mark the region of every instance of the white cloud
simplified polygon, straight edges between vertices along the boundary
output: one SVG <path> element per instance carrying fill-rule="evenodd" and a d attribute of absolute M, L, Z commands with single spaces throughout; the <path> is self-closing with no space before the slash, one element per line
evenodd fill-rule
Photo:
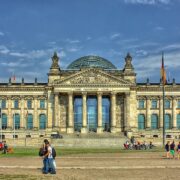
<path fill-rule="evenodd" d="M 164 30 L 164 28 L 160 26 L 158 26 L 153 29 L 156 31 L 160 31 Z"/>
<path fill-rule="evenodd" d="M 110 38 L 111 39 L 115 39 L 121 36 L 121 34 L 119 33 L 115 33 L 111 35 Z"/>
<path fill-rule="evenodd" d="M 85 39 L 87 40 L 91 40 L 93 38 L 89 36 Z"/>
<path fill-rule="evenodd" d="M 137 71 L 137 76 L 138 78 L 153 77 L 159 77 L 160 79 L 161 58 L 162 59 L 160 52 L 159 54 L 149 56 L 136 59 L 136 57 L 133 61 L 133 63 L 135 67 L 136 73 Z M 171 52 L 165 53 L 164 57 L 164 61 L 166 69 L 170 70 L 174 70 L 176 67 L 176 69 L 180 68 L 180 51 L 176 51 L 178 52 Z M 174 73 L 173 76 L 175 76 Z"/>
<path fill-rule="evenodd" d="M 66 39 L 66 42 L 71 43 L 69 44 L 80 43 L 80 40 L 75 39 L 75 40 L 70 39 Z"/>
<path fill-rule="evenodd" d="M 124 0 L 125 3 L 136 4 L 144 4 L 151 5 L 160 4 L 158 3 L 163 4 L 169 4 L 170 2 L 170 0 Z"/>
<path fill-rule="evenodd" d="M 72 48 L 68 48 L 67 51 L 72 52 L 76 52 L 81 50 L 83 48 L 81 47 L 70 47 Z"/>
<path fill-rule="evenodd" d="M 6 46 L 2 45 L 0 45 L 0 53 L 3 54 L 8 54 L 10 51 Z"/>
<path fill-rule="evenodd" d="M 0 36 L 4 36 L 4 33 L 0 31 Z"/>

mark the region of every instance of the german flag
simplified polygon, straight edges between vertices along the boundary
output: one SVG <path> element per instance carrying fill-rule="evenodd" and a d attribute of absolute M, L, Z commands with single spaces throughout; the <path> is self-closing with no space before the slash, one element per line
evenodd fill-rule
<path fill-rule="evenodd" d="M 162 53 L 162 59 L 161 72 L 161 79 L 164 86 L 166 83 L 166 72 L 164 66 L 164 53 Z"/>

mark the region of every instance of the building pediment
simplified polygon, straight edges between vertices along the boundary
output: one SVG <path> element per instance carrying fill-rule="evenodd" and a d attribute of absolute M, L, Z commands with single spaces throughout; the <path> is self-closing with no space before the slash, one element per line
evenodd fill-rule
<path fill-rule="evenodd" d="M 73 86 L 82 85 L 88 86 L 92 85 L 111 86 L 109 85 L 122 86 L 129 86 L 133 85 L 130 81 L 124 80 L 125 79 L 115 77 L 101 70 L 97 69 L 88 69 L 84 70 L 80 71 L 82 72 L 77 72 L 77 73 L 70 76 L 61 80 L 56 80 L 54 81 L 54 85 L 69 85 Z"/>

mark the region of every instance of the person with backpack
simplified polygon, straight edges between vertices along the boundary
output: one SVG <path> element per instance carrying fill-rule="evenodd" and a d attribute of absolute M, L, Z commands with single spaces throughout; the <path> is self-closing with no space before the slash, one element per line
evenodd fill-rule
<path fill-rule="evenodd" d="M 166 158 L 169 159 L 170 157 L 170 143 L 169 140 L 165 146 L 166 154 Z"/>
<path fill-rule="evenodd" d="M 45 159 L 45 164 L 43 174 L 47 174 L 49 173 L 49 169 L 51 174 L 56 174 L 56 172 L 53 161 L 54 161 L 52 153 L 52 147 L 50 145 L 49 141 L 45 141 L 45 147 L 47 148 L 47 152 L 48 153 L 44 154 L 43 158 Z"/>
<path fill-rule="evenodd" d="M 175 145 L 174 140 L 170 145 L 170 155 L 171 153 L 173 160 L 175 157 Z"/>

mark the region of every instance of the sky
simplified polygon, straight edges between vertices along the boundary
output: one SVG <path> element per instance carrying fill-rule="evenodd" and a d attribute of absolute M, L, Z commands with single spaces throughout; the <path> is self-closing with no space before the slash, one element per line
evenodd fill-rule
<path fill-rule="evenodd" d="M 89 55 L 95 55 L 100 56 L 110 61 L 119 69 L 123 69 L 125 62 L 124 57 L 129 52 L 133 58 L 132 63 L 137 74 L 137 82 L 146 82 L 147 77 L 152 82 L 159 82 L 162 53 L 164 51 L 164 58 L 167 75 L 170 83 L 174 77 L 180 84 L 180 72 L 179 74 L 180 65 L 180 0 L 0 0 L 0 83 L 8 82 L 9 77 L 15 74 L 16 80 L 20 82 L 23 76 L 25 82 L 33 82 L 36 76 L 39 82 L 47 82 L 49 69 L 51 65 L 53 53 L 56 51 L 60 59 L 60 68 L 65 69 L 72 62 L 78 58 Z"/>

